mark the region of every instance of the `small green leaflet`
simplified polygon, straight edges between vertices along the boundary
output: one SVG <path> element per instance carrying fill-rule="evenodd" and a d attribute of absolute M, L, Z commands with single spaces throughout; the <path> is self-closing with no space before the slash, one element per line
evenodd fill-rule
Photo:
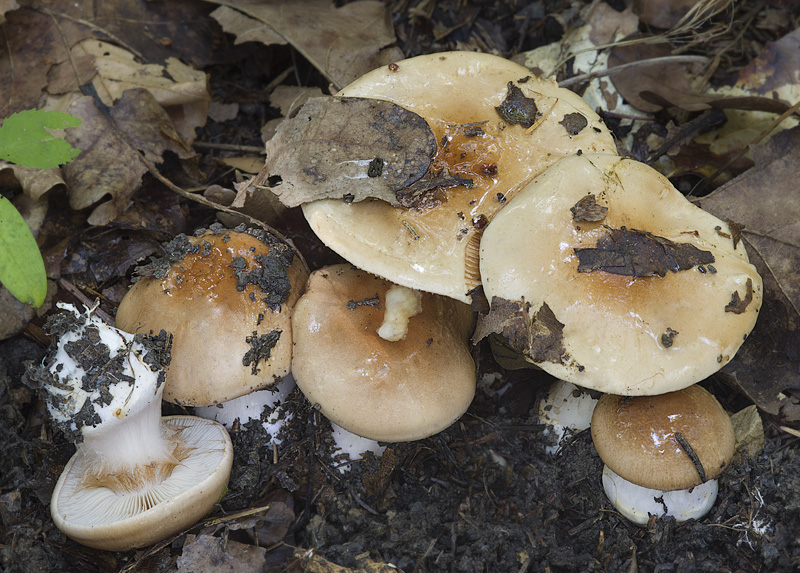
<path fill-rule="evenodd" d="M 5 119 L 0 130 L 0 159 L 24 166 L 44 169 L 53 168 L 68 162 L 76 157 L 82 151 L 72 147 L 69 143 L 55 136 L 46 129 L 60 129 L 81 125 L 82 119 L 67 114 L 53 111 L 33 110 L 26 110 L 14 114 Z"/>
<path fill-rule="evenodd" d="M 22 302 L 38 307 L 43 304 L 47 289 L 45 267 L 37 243 L 24 219 L 9 200 L 0 195 L 0 282 L 16 298 Z"/>

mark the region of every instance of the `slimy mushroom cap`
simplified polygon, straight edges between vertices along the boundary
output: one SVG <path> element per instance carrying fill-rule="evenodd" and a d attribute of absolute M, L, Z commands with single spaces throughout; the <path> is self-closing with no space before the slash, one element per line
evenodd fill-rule
<path fill-rule="evenodd" d="M 583 387 L 622 395 L 652 395 L 677 390 L 698 382 L 721 368 L 731 359 L 755 324 L 762 297 L 762 280 L 727 224 L 687 201 L 662 175 L 644 164 L 615 156 L 582 154 L 562 159 L 522 190 L 487 227 L 481 242 L 481 270 L 484 291 L 493 309 L 479 327 L 476 339 L 492 332 L 503 333 L 513 347 L 550 374 Z"/>
<path fill-rule="evenodd" d="M 687 489 L 716 478 L 731 461 L 735 445 L 734 430 L 729 417 L 714 396 L 700 386 L 694 385 L 682 390 L 656 396 L 638 396 L 630 397 L 608 394 L 602 395 L 595 408 L 591 423 L 591 431 L 594 445 L 605 464 L 622 478 L 642 487 L 664 491 Z"/>
<path fill-rule="evenodd" d="M 167 247 L 168 255 L 165 259 L 148 265 L 142 278 L 133 285 L 120 304 L 116 317 L 117 327 L 129 332 L 168 331 L 174 335 L 172 362 L 168 368 L 164 400 L 185 405 L 207 406 L 223 402 L 271 385 L 289 372 L 291 360 L 291 311 L 308 276 L 287 245 L 262 232 L 215 228 L 193 237 L 179 236 Z"/>
<path fill-rule="evenodd" d="M 297 303 L 293 317 L 294 349 L 292 368 L 297 385 L 312 404 L 318 405 L 323 415 L 336 424 L 357 435 L 379 441 L 406 441 L 424 438 L 446 428 L 461 416 L 470 404 L 476 388 L 475 367 L 467 345 L 473 318 L 467 305 L 443 296 L 423 293 L 421 300 L 422 312 L 409 317 L 407 334 L 403 340 L 391 341 L 381 338 L 377 332 L 384 319 L 386 292 L 393 286 L 390 282 L 348 265 L 336 265 L 317 270 L 311 274 L 306 292 Z"/>
<path fill-rule="evenodd" d="M 425 118 L 439 142 L 430 169 L 471 180 L 471 188 L 464 185 L 428 189 L 411 208 L 396 207 L 379 200 L 367 200 L 349 204 L 341 200 L 327 199 L 302 205 L 311 227 L 324 243 L 355 265 L 406 287 L 437 293 L 468 303 L 467 292 L 479 284 L 478 247 L 483 227 L 525 184 L 559 158 L 579 152 L 615 152 L 614 140 L 595 112 L 575 93 L 558 87 L 555 82 L 534 76 L 527 68 L 495 55 L 467 52 L 448 52 L 415 57 L 372 71 L 343 89 L 340 96 L 373 98 L 391 101 Z"/>

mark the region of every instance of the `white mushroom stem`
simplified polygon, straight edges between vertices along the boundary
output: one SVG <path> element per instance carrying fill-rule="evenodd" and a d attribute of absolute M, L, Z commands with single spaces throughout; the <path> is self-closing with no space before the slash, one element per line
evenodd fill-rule
<path fill-rule="evenodd" d="M 399 285 L 394 285 L 387 292 L 385 298 L 385 312 L 383 322 L 377 331 L 379 336 L 385 340 L 394 342 L 405 339 L 408 331 L 408 323 L 411 318 L 422 312 L 422 292 Z"/>
<path fill-rule="evenodd" d="M 670 491 L 662 491 L 639 486 L 621 477 L 608 467 L 604 466 L 602 481 L 607 496 L 616 509 L 632 522 L 641 525 L 647 525 L 650 515 L 674 517 L 678 522 L 702 518 L 711 508 L 716 500 L 718 492 L 718 483 L 716 478 L 689 489 Z"/>
<path fill-rule="evenodd" d="M 59 383 L 44 386 L 50 396 L 48 407 L 54 419 L 74 432 L 80 430 L 82 439 L 76 445 L 78 452 L 84 459 L 84 465 L 89 475 L 128 473 L 137 480 L 154 472 L 137 472 L 136 468 L 166 463 L 173 466 L 175 462 L 173 455 L 177 446 L 177 436 L 161 424 L 161 397 L 163 390 L 163 372 L 160 368 L 152 369 L 144 360 L 145 348 L 140 342 L 134 342 L 134 336 L 109 326 L 88 312 L 83 324 L 61 336 L 54 361 L 48 371 Z M 121 354 L 121 369 L 112 373 L 110 363 L 106 372 L 101 366 L 88 372 L 71 354 L 76 354 L 75 349 L 91 340 L 89 332 L 96 332 L 100 341 L 92 344 L 92 356 L 107 349 L 109 363 Z M 72 305 L 58 305 L 80 316 Z M 85 413 L 92 413 L 93 418 L 79 419 Z"/>
<path fill-rule="evenodd" d="M 122 551 L 145 546 L 166 538 L 192 525 L 211 510 L 225 492 L 233 457 L 231 441 L 225 429 L 215 422 L 192 416 L 161 417 L 161 400 L 165 375 L 164 367 L 169 361 L 170 338 L 165 333 L 155 336 L 131 335 L 106 325 L 88 312 L 83 316 L 72 305 L 58 305 L 73 313 L 54 316 L 46 326 L 58 342 L 41 367 L 30 366 L 28 374 L 30 380 L 39 382 L 46 393 L 48 408 L 54 421 L 76 442 L 77 452 L 66 465 L 53 491 L 50 508 L 55 525 L 75 541 L 98 549 Z"/>

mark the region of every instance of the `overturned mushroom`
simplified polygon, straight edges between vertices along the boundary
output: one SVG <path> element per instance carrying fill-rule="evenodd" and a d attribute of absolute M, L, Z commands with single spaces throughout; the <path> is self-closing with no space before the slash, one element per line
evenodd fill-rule
<path fill-rule="evenodd" d="M 48 328 L 57 341 L 43 365 L 30 369 L 28 376 L 43 387 L 51 417 L 76 443 L 77 451 L 65 467 L 52 494 L 51 513 L 56 526 L 68 536 L 81 544 L 100 549 L 121 551 L 145 546 L 173 535 L 194 524 L 212 509 L 224 493 L 232 464 L 233 450 L 226 430 L 215 422 L 191 416 L 160 417 L 164 376 L 163 365 L 168 362 L 169 339 L 163 331 L 159 337 L 129 334 L 108 326 L 88 312 L 83 316 L 71 305 L 60 305 L 73 314 L 58 315 L 48 323 Z"/>
<path fill-rule="evenodd" d="M 138 269 L 142 278 L 133 285 L 120 304 L 116 317 L 116 326 L 128 332 L 157 332 L 162 329 L 174 334 L 172 362 L 168 368 L 164 400 L 190 406 L 207 406 L 230 400 L 273 384 L 289 373 L 291 358 L 291 311 L 307 276 L 288 246 L 264 232 L 239 228 L 231 230 L 215 226 L 197 236 L 178 235 L 167 247 L 167 257 Z"/>
<path fill-rule="evenodd" d="M 606 394 L 598 402 L 591 421 L 592 438 L 599 455 L 605 464 L 602 481 L 607 495 L 612 503 L 625 517 L 638 524 L 647 524 L 650 515 L 670 515 L 681 521 L 701 518 L 712 507 L 718 492 L 717 478 L 729 464 L 733 456 L 735 443 L 733 426 L 729 417 L 714 396 L 700 386 L 694 385 L 682 390 L 661 395 L 628 397 Z"/>
<path fill-rule="evenodd" d="M 729 225 L 688 202 L 663 176 L 644 164 L 614 156 L 584 154 L 563 159 L 534 180 L 495 218 L 484 233 L 481 246 L 481 270 L 484 288 L 492 310 L 480 320 L 475 339 L 494 333 L 503 334 L 514 349 L 552 375 L 587 388 L 624 395 L 651 395 L 677 390 L 702 380 L 728 363 L 753 327 L 761 303 L 762 281 L 741 244 L 736 245 L 723 230 Z"/>
<path fill-rule="evenodd" d="M 381 337 L 377 332 L 383 323 L 385 314 L 396 313 L 387 300 L 387 292 L 394 286 L 387 281 L 348 265 L 337 265 L 318 270 L 311 274 L 306 292 L 297 303 L 293 318 L 294 346 L 292 369 L 298 386 L 312 404 L 318 405 L 322 414 L 336 424 L 359 436 L 382 441 L 404 441 L 420 439 L 445 429 L 462 415 L 472 400 L 476 386 L 475 367 L 468 348 L 468 340 L 472 317 L 468 306 L 446 297 L 425 293 L 420 297 L 421 311 L 407 307 L 404 335 L 393 341 Z"/>
<path fill-rule="evenodd" d="M 467 52 L 448 52 L 416 57 L 370 72 L 341 91 L 339 95 L 388 100 L 422 116 L 433 130 L 438 145 L 428 174 L 399 194 L 401 208 L 376 199 L 351 203 L 333 198 L 304 204 L 303 211 L 315 233 L 331 248 L 358 267 L 410 288 L 441 294 L 467 302 L 467 292 L 479 284 L 478 247 L 483 227 L 525 184 L 559 158 L 579 152 L 615 152 L 615 143 L 600 119 L 580 97 L 548 80 L 533 76 L 527 68 L 493 55 Z M 358 160 L 381 160 L 381 173 L 399 168 L 377 158 L 354 158 Z"/>

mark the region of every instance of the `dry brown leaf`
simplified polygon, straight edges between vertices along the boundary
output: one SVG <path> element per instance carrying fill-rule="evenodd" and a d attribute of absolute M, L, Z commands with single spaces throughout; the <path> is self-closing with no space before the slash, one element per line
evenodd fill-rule
<path fill-rule="evenodd" d="M 15 0 L 0 0 L 0 23 L 5 23 L 5 14 L 11 11 L 19 8 L 19 6 Z"/>
<path fill-rule="evenodd" d="M 294 553 L 294 557 L 300 561 L 306 573 L 402 573 L 402 570 L 392 565 L 375 561 L 369 558 L 368 554 L 360 554 L 354 557 L 358 567 L 353 569 L 346 567 L 340 566 L 316 554 L 314 550 L 307 550 L 300 548 L 295 548 Z"/>
<path fill-rule="evenodd" d="M 133 53 L 103 41 L 89 38 L 72 49 L 73 56 L 79 59 L 92 58 L 97 72 L 92 83 L 104 104 L 111 106 L 127 89 L 144 88 L 151 92 L 156 101 L 169 111 L 174 123 L 182 138 L 189 142 L 193 141 L 196 136 L 196 128 L 203 126 L 206 122 L 210 101 L 205 73 L 194 69 L 173 58 L 168 58 L 164 65 L 156 64 L 140 64 Z"/>
<path fill-rule="evenodd" d="M 75 147 L 84 151 L 64 168 L 71 208 L 78 210 L 94 205 L 109 195 L 111 199 L 97 206 L 88 219 L 91 225 L 106 225 L 127 209 L 134 194 L 140 186 L 142 175 L 148 171 L 139 153 L 153 163 L 160 163 L 163 153 L 168 150 L 183 158 L 190 157 L 193 153 L 179 137 L 165 111 L 147 90 L 137 89 L 126 91 L 111 109 L 108 117 L 97 109 L 91 97 L 78 98 L 66 111 L 83 119 L 79 127 L 67 129 L 66 139 Z"/>
<path fill-rule="evenodd" d="M 660 110 L 662 106 L 643 99 L 640 94 L 646 91 L 657 93 L 665 99 L 674 103 L 682 101 L 685 95 L 695 93 L 690 79 L 698 77 L 702 72 L 702 68 L 698 64 L 675 63 L 656 66 L 635 67 L 615 73 L 611 79 L 616 88 L 629 104 L 642 111 L 653 112 Z M 608 69 L 625 64 L 672 55 L 668 44 L 642 43 L 615 46 L 611 51 L 608 61 Z"/>
<path fill-rule="evenodd" d="M 264 169 L 271 178 L 280 177 L 281 181 L 271 189 L 285 205 L 292 207 L 318 199 L 333 198 L 360 201 L 367 198 L 379 198 L 397 206 L 400 192 L 421 179 L 427 171 L 436 148 L 435 136 L 423 118 L 391 102 L 364 98 L 345 98 L 323 97 L 309 99 L 295 116 L 284 121 L 266 145 L 267 159 Z"/>
<path fill-rule="evenodd" d="M 797 86 L 800 81 L 798 74 L 800 67 L 800 28 L 773 42 L 767 42 L 760 54 L 743 69 L 739 73 L 736 86 L 740 87 L 761 95 L 771 97 L 774 90 L 779 90 L 786 86 Z"/>
<path fill-rule="evenodd" d="M 35 201 L 38 201 L 42 196 L 55 187 L 64 184 L 60 168 L 48 169 L 41 169 L 24 167 L 2 161 L 0 164 L 0 186 L 8 188 L 20 188 L 23 193 Z"/>
<path fill-rule="evenodd" d="M 64 35 L 75 28 L 60 29 L 52 18 L 43 12 L 24 7 L 7 13 L 3 30 L 4 38 L 0 45 L 0 117 L 5 117 L 22 110 L 36 107 L 48 83 L 48 73 L 53 65 L 67 61 L 68 55 L 65 45 L 69 45 L 74 38 Z"/>
<path fill-rule="evenodd" d="M 737 456 L 741 456 L 742 453 L 746 453 L 748 457 L 752 459 L 763 449 L 765 438 L 763 424 L 756 405 L 751 405 L 731 415 L 731 421 L 733 425 L 736 442 L 736 446 Z"/>
<path fill-rule="evenodd" d="M 697 2 L 697 0 L 634 0 L 633 5 L 633 10 L 639 17 L 641 21 L 649 26 L 665 29 L 673 28 L 689 11 Z"/>
<path fill-rule="evenodd" d="M 181 554 L 176 563 L 178 571 L 187 571 L 193 573 L 218 573 L 222 571 L 229 573 L 249 573 L 255 571 L 262 571 L 266 562 L 266 549 L 249 544 L 240 543 L 232 540 L 224 540 L 210 535 L 201 534 L 199 535 L 187 535 Z"/>
<path fill-rule="evenodd" d="M 740 238 L 746 243 L 750 258 L 764 279 L 764 301 L 756 327 L 735 357 L 722 371 L 734 380 L 753 401 L 766 412 L 792 420 L 800 420 L 800 196 L 797 191 L 797 183 L 800 172 L 800 126 L 775 135 L 767 144 L 752 149 L 757 165 L 698 202 L 703 208 L 724 220 L 730 220 L 745 226 Z"/>
<path fill-rule="evenodd" d="M 402 52 L 397 47 L 388 47 L 396 41 L 390 12 L 385 3 L 369 0 L 360 0 L 338 7 L 331 0 L 206 0 L 235 10 L 249 17 L 236 19 L 226 10 L 221 13 L 227 26 L 236 26 L 229 30 L 241 41 L 256 39 L 266 44 L 276 43 L 276 35 L 293 46 L 310 62 L 338 89 L 343 87 L 370 70 L 403 58 Z"/>

